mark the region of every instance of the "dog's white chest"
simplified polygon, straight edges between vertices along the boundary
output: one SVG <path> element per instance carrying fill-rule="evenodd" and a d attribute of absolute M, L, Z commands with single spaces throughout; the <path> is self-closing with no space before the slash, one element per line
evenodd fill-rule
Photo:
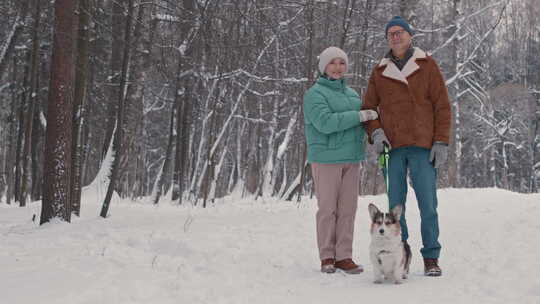
<path fill-rule="evenodd" d="M 370 253 L 371 259 L 373 266 L 376 270 L 382 274 L 387 278 L 394 277 L 397 272 L 401 273 L 403 268 L 402 261 L 403 256 L 402 247 L 394 245 L 390 246 L 390 244 L 378 244 L 376 242 L 371 244 Z"/>
<path fill-rule="evenodd" d="M 400 260 L 399 253 L 394 251 L 394 252 L 386 250 L 380 250 L 380 251 L 376 253 L 376 263 L 381 269 L 383 273 L 388 274 L 394 272 L 394 271 L 399 265 Z"/>

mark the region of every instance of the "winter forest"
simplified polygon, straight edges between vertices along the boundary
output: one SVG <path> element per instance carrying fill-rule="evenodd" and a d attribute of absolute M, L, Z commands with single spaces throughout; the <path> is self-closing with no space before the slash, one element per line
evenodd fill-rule
<path fill-rule="evenodd" d="M 71 214 L 79 215 L 81 191 L 86 187 L 101 187 L 104 201 L 101 215 L 105 216 L 113 194 L 125 198 L 149 197 L 157 205 L 165 196 L 176 203 L 206 206 L 235 191 L 255 199 L 265 195 L 291 201 L 314 192 L 306 157 L 302 107 L 303 94 L 317 77 L 317 55 L 325 48 L 332 45 L 343 48 L 351 58 L 346 82 L 362 96 L 372 69 L 388 50 L 383 27 L 393 15 L 404 16 L 415 28 L 413 44 L 431 53 L 443 71 L 452 103 L 453 130 L 448 163 L 439 172 L 439 187 L 463 188 L 494 187 L 527 194 L 540 191 L 540 0 L 200 0 L 1 0 L 0 7 L 0 195 L 3 202 L 23 206 L 35 200 L 43 200 L 42 223 L 55 216 L 70 221 Z M 368 145 L 368 159 L 361 163 L 361 195 L 384 193 L 384 184 L 372 147 Z"/>

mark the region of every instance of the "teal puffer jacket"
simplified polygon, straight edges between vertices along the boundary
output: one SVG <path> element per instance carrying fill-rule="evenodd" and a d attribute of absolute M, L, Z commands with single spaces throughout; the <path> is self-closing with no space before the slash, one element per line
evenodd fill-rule
<path fill-rule="evenodd" d="M 304 95 L 304 113 L 305 133 L 308 149 L 307 154 L 309 163 L 353 163 L 365 159 L 365 132 L 360 120 L 358 112 L 362 104 L 358 94 L 347 86 L 344 79 L 336 80 L 330 80 L 321 76 L 317 81 Z"/>

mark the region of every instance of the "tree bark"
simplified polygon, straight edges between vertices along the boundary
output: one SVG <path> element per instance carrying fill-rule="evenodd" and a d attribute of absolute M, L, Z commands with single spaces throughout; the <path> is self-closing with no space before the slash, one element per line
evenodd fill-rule
<path fill-rule="evenodd" d="M 89 42 L 88 27 L 89 29 L 89 17 L 90 9 L 89 0 L 79 0 L 79 10 L 77 50 L 77 56 L 74 101 L 73 122 L 72 160 L 73 168 L 71 183 L 71 187 L 72 211 L 78 216 L 80 216 L 81 200 L 81 174 L 82 168 L 81 134 L 84 121 L 87 85 Z"/>
<path fill-rule="evenodd" d="M 161 173 L 158 177 L 156 188 L 155 198 L 154 198 L 153 202 L 154 206 L 158 204 L 161 197 L 164 192 L 164 187 L 166 182 L 170 177 L 170 171 L 169 169 L 172 157 L 172 153 L 174 141 L 174 125 L 175 111 L 176 107 L 174 105 L 171 110 L 171 114 L 169 126 L 169 135 L 166 153 L 164 162 L 162 168 Z"/>
<path fill-rule="evenodd" d="M 41 125 L 40 116 L 42 115 L 41 108 L 41 98 L 39 98 L 34 113 L 34 119 L 32 135 L 31 155 L 32 159 L 31 163 L 32 163 L 31 170 L 32 178 L 31 193 L 32 201 L 40 200 L 42 195 L 43 167 L 44 135 L 45 137 L 45 127 Z M 44 78 L 41 75 L 40 79 Z M 39 88 L 39 81 L 38 86 Z"/>
<path fill-rule="evenodd" d="M 112 14 L 111 19 L 111 31 L 112 35 L 111 58 L 110 65 L 111 69 L 108 81 L 109 87 L 108 93 L 110 101 L 117 99 L 122 92 L 121 82 L 122 64 L 123 63 L 122 52 L 125 42 L 122 38 L 122 29 L 125 24 L 124 9 L 123 5 L 127 3 L 128 0 L 116 0 L 110 2 L 112 7 L 111 10 Z M 101 159 L 104 159 L 116 126 L 118 127 L 116 118 L 118 109 L 118 104 L 113 102 L 107 102 L 107 108 L 106 115 L 108 115 L 106 119 L 106 125 L 105 136 L 102 149 Z"/>
<path fill-rule="evenodd" d="M 51 71 L 46 137 L 44 175 L 44 193 L 43 197 L 40 224 L 46 223 L 54 217 L 58 217 L 70 223 L 71 218 L 70 185 L 71 161 L 72 117 L 74 70 L 74 48 L 75 40 L 73 28 L 75 19 L 76 0 L 56 0 L 54 5 L 55 11 L 55 17 L 52 52 Z"/>
<path fill-rule="evenodd" d="M 459 108 L 459 103 L 456 97 L 451 100 L 452 116 L 451 133 L 450 137 L 451 139 L 449 147 L 448 168 L 448 185 L 452 187 L 459 187 L 460 174 L 459 167 L 461 148 L 459 129 L 459 121 L 460 117 Z M 450 46 L 451 53 L 450 70 L 456 73 L 458 72 L 458 59 L 459 43 L 456 39 Z M 450 18 L 455 25 L 451 29 L 448 34 L 451 37 L 458 30 L 457 26 L 458 10 L 459 0 L 453 0 L 450 12 Z M 452 85 L 454 94 L 450 96 L 456 96 L 459 91 L 459 81 L 454 81 Z"/>
<path fill-rule="evenodd" d="M 217 131 L 216 128 L 218 117 L 218 107 L 220 92 L 220 86 L 218 83 L 218 87 L 216 91 L 216 96 L 215 100 L 212 104 L 210 123 L 206 155 L 207 165 L 208 169 L 203 171 L 204 177 L 204 181 L 201 190 L 203 194 L 203 208 L 207 207 L 206 206 L 208 197 L 210 189 L 210 184 L 213 183 L 215 176 L 214 177 L 215 167 L 215 156 L 216 152 L 212 150 L 215 140 Z M 195 198 L 197 201 L 198 197 Z M 212 202 L 213 204 L 213 197 Z"/>
<path fill-rule="evenodd" d="M 314 4 L 313 0 L 309 0 L 307 9 L 306 14 L 308 40 L 308 44 L 306 50 L 306 56 L 307 60 L 306 62 L 305 71 L 308 81 L 305 86 L 305 90 L 307 90 L 309 86 L 313 84 L 313 47 L 314 31 L 313 27 L 314 15 Z M 305 141 L 303 141 L 303 145 L 301 146 L 300 153 L 301 154 L 299 167 L 300 173 L 300 177 L 299 184 L 297 189 L 298 193 L 297 200 L 299 203 L 303 191 L 305 175 L 305 170 L 309 167 L 307 161 L 307 145 Z M 299 121 L 302 122 L 304 121 L 303 110 L 302 111 L 303 102 L 299 102 L 299 108 L 300 117 Z M 300 132 L 303 133 L 303 129 L 304 128 L 300 127 Z M 301 94 L 299 100 L 303 101 Z M 304 126 L 301 123 L 300 126 Z"/>
<path fill-rule="evenodd" d="M 192 69 L 191 62 L 193 53 L 192 48 L 192 41 L 187 43 L 186 53 L 178 55 L 178 63 L 176 79 L 175 104 L 177 108 L 176 113 L 177 117 L 176 122 L 176 138 L 175 161 L 173 175 L 173 187 L 172 200 L 182 204 L 182 200 L 187 169 L 187 164 L 190 146 L 189 143 L 191 123 L 191 114 L 192 108 L 191 93 L 194 82 L 191 76 L 186 76 L 183 80 L 180 76 L 182 72 Z M 195 4 L 193 0 L 183 0 L 184 15 L 183 17 L 185 21 L 180 26 L 180 31 L 183 42 L 187 39 L 193 26 Z M 184 90 L 182 95 L 178 94 L 182 86 Z"/>
<path fill-rule="evenodd" d="M 139 140 L 143 137 L 143 129 L 145 126 L 145 120 L 143 112 L 143 103 L 147 78 L 148 70 L 150 66 L 148 52 L 145 48 L 147 45 L 144 40 L 143 28 L 143 24 L 147 10 L 145 5 L 138 5 L 138 10 L 136 19 L 137 21 L 134 26 L 133 43 L 135 51 L 132 56 L 132 65 L 133 84 L 129 85 L 128 96 L 126 99 L 126 120 L 125 124 L 126 130 L 125 140 L 127 149 L 126 148 L 125 160 L 122 167 L 122 171 L 125 176 L 126 185 L 122 188 L 122 192 L 125 196 L 129 195 L 133 198 L 136 193 L 136 188 L 139 183 L 138 178 L 138 164 L 140 161 L 143 148 L 143 141 Z"/>
<path fill-rule="evenodd" d="M 13 196 L 14 189 L 14 182 L 13 178 L 15 158 L 15 137 L 14 135 L 16 127 L 15 116 L 16 116 L 17 108 L 16 104 L 17 98 L 17 92 L 16 87 L 17 86 L 13 85 L 11 95 L 12 99 L 10 108 L 11 108 L 8 118 L 9 127 L 7 152 L 6 155 L 5 169 L 6 175 L 6 203 L 11 205 L 11 200 Z M 12 71 L 13 83 L 16 83 L 17 79 L 16 75 L 18 70 L 16 62 L 15 58 L 12 67 Z"/>
<path fill-rule="evenodd" d="M 31 52 L 27 50 L 26 55 L 24 74 L 22 89 L 22 93 L 20 97 L 20 105 L 18 111 L 18 118 L 17 140 L 15 168 L 15 201 L 19 202 L 19 204 L 22 204 L 21 207 L 24 206 L 24 202 L 22 202 L 22 196 L 23 182 L 22 178 L 23 172 L 23 162 L 24 144 L 25 122 L 25 112 L 27 105 L 27 100 L 29 89 L 29 84 L 31 76 L 30 67 L 31 56 Z"/>
<path fill-rule="evenodd" d="M 38 96 L 39 60 L 40 56 L 39 49 L 39 40 L 38 35 L 40 16 L 40 1 L 38 0 L 35 3 L 34 22 L 32 32 L 32 49 L 30 70 L 30 93 L 27 112 L 25 113 L 24 132 L 23 162 L 22 166 L 23 170 L 21 193 L 21 199 L 20 203 L 21 207 L 26 205 L 28 194 L 32 192 L 31 185 L 31 149 L 32 144 L 31 140 L 33 137 L 32 133 L 33 127 L 35 106 L 39 99 Z"/>
<path fill-rule="evenodd" d="M 116 122 L 116 126 L 114 134 L 114 141 L 113 148 L 115 152 L 113 164 L 106 196 L 104 200 L 100 216 L 106 219 L 111 199 L 116 186 L 119 175 L 120 167 L 120 161 L 124 153 L 123 136 L 124 105 L 127 88 L 128 72 L 130 49 L 131 33 L 133 9 L 133 0 L 128 0 L 128 13 L 125 28 L 125 34 L 121 75 L 120 88 L 118 91 L 118 105 Z"/>

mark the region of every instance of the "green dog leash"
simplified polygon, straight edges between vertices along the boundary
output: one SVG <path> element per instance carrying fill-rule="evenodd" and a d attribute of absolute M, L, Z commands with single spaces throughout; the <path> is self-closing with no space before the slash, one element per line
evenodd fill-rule
<path fill-rule="evenodd" d="M 390 158 L 388 145 L 384 144 L 384 148 L 382 153 L 380 154 L 378 159 L 379 165 L 382 169 L 386 171 L 386 174 L 383 173 L 385 177 L 386 192 L 388 200 L 388 210 L 390 210 L 389 189 L 389 172 L 388 168 L 389 164 L 389 158 Z"/>

